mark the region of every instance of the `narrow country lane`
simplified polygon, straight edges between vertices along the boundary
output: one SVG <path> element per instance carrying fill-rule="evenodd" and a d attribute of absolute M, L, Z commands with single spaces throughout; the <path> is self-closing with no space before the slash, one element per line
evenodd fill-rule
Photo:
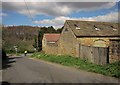
<path fill-rule="evenodd" d="M 5 69 L 4 67 L 3 74 L 3 81 L 6 81 L 10 83 L 117 83 L 119 82 L 118 79 L 106 76 L 102 76 L 104 75 L 88 72 L 81 70 L 80 70 L 73 68 L 60 65 L 47 62 L 41 60 L 33 59 L 28 58 L 30 57 L 20 56 L 19 57 L 13 56 L 9 56 L 9 62 L 6 67 Z"/>

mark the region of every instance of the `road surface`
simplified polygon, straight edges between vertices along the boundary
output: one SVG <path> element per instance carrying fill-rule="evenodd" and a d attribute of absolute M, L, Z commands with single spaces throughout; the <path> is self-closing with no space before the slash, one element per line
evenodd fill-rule
<path fill-rule="evenodd" d="M 44 60 L 30 59 L 29 57 L 21 56 L 17 57 L 13 56 L 10 56 L 9 59 L 8 64 L 7 62 L 6 66 L 3 71 L 3 81 L 6 81 L 10 83 L 117 83 L 119 82 L 118 79 L 112 77 L 104 76 L 103 75 L 94 73 L 88 72 L 81 70 L 76 69 L 71 67 L 62 66 L 62 65 L 55 64 L 48 62 L 42 61 Z"/>

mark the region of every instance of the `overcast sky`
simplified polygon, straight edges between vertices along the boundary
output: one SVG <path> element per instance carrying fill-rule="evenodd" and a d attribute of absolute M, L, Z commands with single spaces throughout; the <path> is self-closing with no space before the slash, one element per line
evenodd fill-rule
<path fill-rule="evenodd" d="M 71 19 L 78 20 L 95 21 L 113 22 L 117 22 L 118 20 L 118 2 L 2 2 L 2 11 L 0 14 L 0 15 L 2 18 L 2 23 L 6 25 L 23 25 L 40 26 L 55 26 L 53 27 L 58 28 L 64 25 L 65 20 Z"/>

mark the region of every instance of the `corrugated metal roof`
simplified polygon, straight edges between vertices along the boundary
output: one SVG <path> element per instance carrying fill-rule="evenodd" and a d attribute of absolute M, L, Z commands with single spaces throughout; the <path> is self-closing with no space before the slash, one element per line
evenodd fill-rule
<path fill-rule="evenodd" d="M 88 21 L 84 21 L 72 20 L 66 20 L 66 22 L 69 26 L 75 35 L 76 36 L 120 36 L 120 34 L 118 32 L 120 29 L 118 26 L 118 23 L 103 22 Z M 65 25 L 64 27 L 66 27 Z"/>
<path fill-rule="evenodd" d="M 60 34 L 44 34 L 45 38 L 46 38 L 47 42 L 54 42 L 58 41 L 58 40 L 60 36 Z"/>

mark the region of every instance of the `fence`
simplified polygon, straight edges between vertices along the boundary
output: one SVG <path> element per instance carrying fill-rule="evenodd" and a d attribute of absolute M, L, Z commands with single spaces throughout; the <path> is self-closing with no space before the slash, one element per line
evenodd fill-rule
<path fill-rule="evenodd" d="M 80 44 L 79 51 L 79 57 L 83 59 L 88 60 L 88 61 L 96 64 L 103 65 L 109 62 L 109 49 L 106 47 L 95 47 L 85 46 L 81 46 Z"/>

